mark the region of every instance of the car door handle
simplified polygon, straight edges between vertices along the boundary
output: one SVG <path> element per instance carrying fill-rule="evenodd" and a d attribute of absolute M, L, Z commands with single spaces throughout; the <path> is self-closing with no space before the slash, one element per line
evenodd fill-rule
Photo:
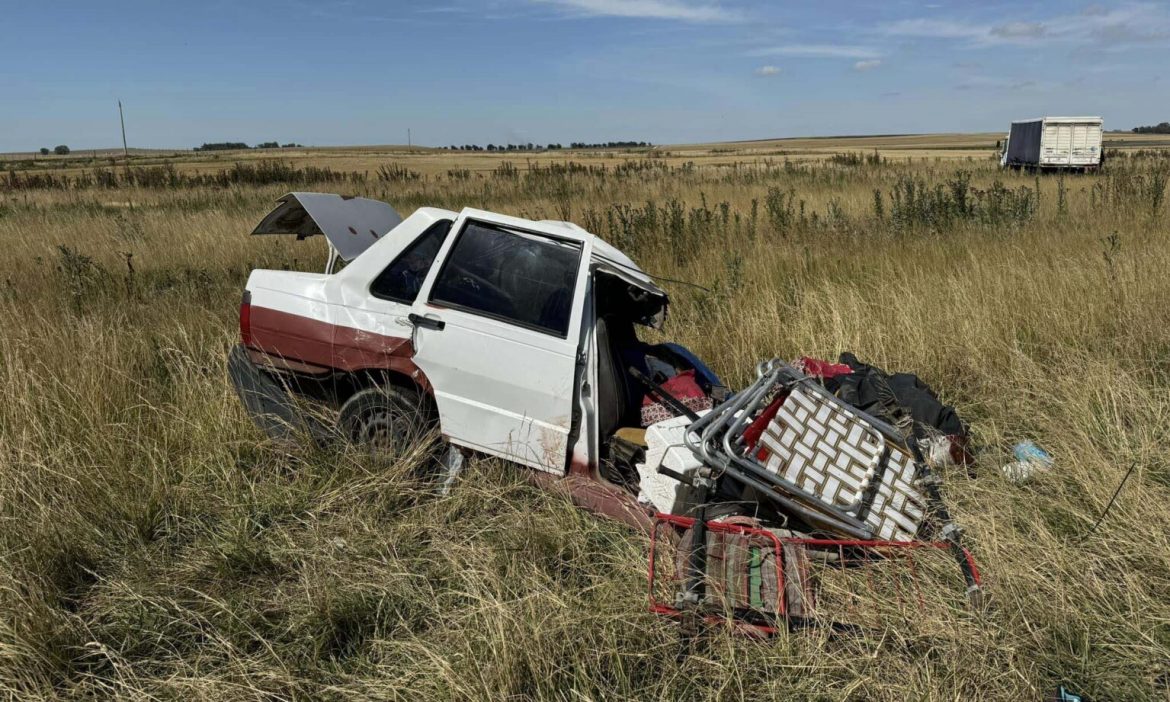
<path fill-rule="evenodd" d="M 445 328 L 445 322 L 439 319 L 425 316 L 414 313 L 410 313 L 408 316 L 409 321 L 416 327 L 420 327 L 440 331 Z"/>

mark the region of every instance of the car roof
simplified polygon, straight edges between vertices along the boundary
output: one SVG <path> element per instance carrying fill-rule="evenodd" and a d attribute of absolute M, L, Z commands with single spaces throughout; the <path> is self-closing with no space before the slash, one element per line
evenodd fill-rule
<path fill-rule="evenodd" d="M 556 220 L 530 220 L 474 208 L 465 208 L 458 214 L 471 218 L 581 242 L 590 242 L 592 249 L 592 263 L 634 285 L 654 295 L 667 299 L 668 295 L 654 282 L 653 278 L 640 267 L 626 254 L 600 237 L 571 222 Z"/>

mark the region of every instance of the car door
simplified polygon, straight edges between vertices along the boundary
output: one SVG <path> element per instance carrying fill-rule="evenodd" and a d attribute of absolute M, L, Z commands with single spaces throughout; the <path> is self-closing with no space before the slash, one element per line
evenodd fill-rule
<path fill-rule="evenodd" d="M 431 381 L 443 433 L 451 442 L 552 473 L 565 472 L 573 412 L 575 368 L 591 241 L 575 231 L 467 209 L 457 220 L 440 256 L 442 263 L 432 268 L 413 311 L 415 354 L 413 359 Z"/>
<path fill-rule="evenodd" d="M 335 294 L 330 297 L 337 302 L 332 308 L 332 367 L 346 371 L 365 369 L 391 369 L 405 372 L 412 368 L 410 340 L 412 331 L 408 316 L 447 236 L 453 220 L 418 212 L 386 238 L 397 237 L 398 241 L 379 241 L 379 255 L 360 257 L 332 278 L 329 284 L 335 286 Z"/>

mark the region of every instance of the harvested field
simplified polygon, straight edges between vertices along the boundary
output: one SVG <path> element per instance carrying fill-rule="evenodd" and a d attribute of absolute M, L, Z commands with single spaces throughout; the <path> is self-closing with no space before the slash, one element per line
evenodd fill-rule
<path fill-rule="evenodd" d="M 0 175 L 0 639 L 0 695 L 218 699 L 1040 699 L 1061 683 L 1096 700 L 1166 699 L 1170 664 L 1170 333 L 1170 153 L 1154 138 L 1106 135 L 1111 160 L 1100 174 L 1056 177 L 999 172 L 992 134 L 817 139 L 502 155 L 388 147 L 207 154 L 9 158 Z M 447 498 L 430 497 L 408 478 L 409 462 L 269 444 L 248 421 L 225 377 L 225 352 L 235 340 L 239 294 L 252 267 L 320 269 L 324 244 L 246 236 L 279 196 L 292 189 L 338 192 L 387 200 L 405 214 L 420 206 L 479 207 L 526 217 L 572 220 L 630 252 L 650 272 L 702 287 L 663 282 L 674 296 L 666 334 L 695 351 L 733 386 L 743 386 L 764 357 L 834 356 L 847 349 L 884 368 L 921 374 L 971 423 L 981 450 L 973 476 L 952 470 L 944 489 L 987 580 L 983 611 L 937 611 L 902 628 L 891 615 L 858 636 L 835 638 L 814 629 L 757 641 L 717 630 L 706 648 L 678 665 L 676 625 L 646 612 L 646 539 L 533 488 L 508 465 L 476 461 Z M 1021 487 L 1000 474 L 1014 441 L 1031 438 L 1055 455 L 1054 470 Z M 1135 472 L 1100 527 L 1093 525 L 1130 466 Z"/>

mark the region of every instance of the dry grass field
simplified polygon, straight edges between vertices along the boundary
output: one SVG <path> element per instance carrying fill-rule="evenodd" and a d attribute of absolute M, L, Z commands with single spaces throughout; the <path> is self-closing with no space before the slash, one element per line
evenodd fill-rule
<path fill-rule="evenodd" d="M 1040 700 L 1060 683 L 1095 700 L 1170 699 L 1170 207 L 1166 203 L 1170 157 L 1151 140 L 1125 138 L 1101 174 L 1062 177 L 1001 173 L 993 158 L 995 135 L 750 142 L 608 151 L 489 155 L 384 148 L 132 156 L 129 164 L 80 154 L 58 159 L 10 159 L 0 176 L 0 698 L 119 697 L 140 699 L 659 700 L 693 699 Z M 667 335 L 703 356 L 732 386 L 743 386 L 759 359 L 854 352 L 879 366 L 921 374 L 972 424 L 980 449 L 976 470 L 948 472 L 945 493 L 985 574 L 987 604 L 980 612 L 952 611 L 843 637 L 807 630 L 758 641 L 715 631 L 707 647 L 678 664 L 675 626 L 646 612 L 645 539 L 537 490 L 504 465 L 478 461 L 448 497 L 431 497 L 408 480 L 406 461 L 269 444 L 247 420 L 225 377 L 225 352 L 237 337 L 235 308 L 252 267 L 317 269 L 325 254 L 316 244 L 246 235 L 280 195 L 291 190 L 333 191 L 385 199 L 406 213 L 421 205 L 481 207 L 533 218 L 571 219 L 629 251 L 648 271 L 703 286 L 674 285 Z M 1012 484 L 999 472 L 1014 442 L 1028 437 L 1051 451 L 1057 466 L 1027 485 Z M 1098 529 L 1089 531 L 1130 465 L 1135 473 Z"/>

